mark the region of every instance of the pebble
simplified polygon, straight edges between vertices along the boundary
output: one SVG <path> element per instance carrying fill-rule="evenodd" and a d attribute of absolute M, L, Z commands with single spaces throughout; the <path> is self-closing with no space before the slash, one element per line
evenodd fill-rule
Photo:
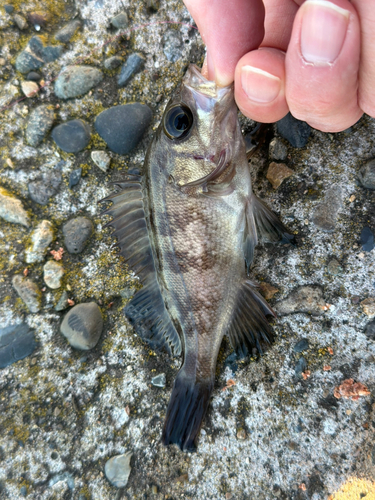
<path fill-rule="evenodd" d="M 298 288 L 285 299 L 277 303 L 275 307 L 276 311 L 281 315 L 284 315 L 299 312 L 314 314 L 322 314 L 325 306 L 325 302 L 323 298 L 323 293 L 321 288 L 316 286 L 303 286 Z"/>
<path fill-rule="evenodd" d="M 28 26 L 27 19 L 26 21 L 25 17 L 20 14 L 16 13 L 13 17 L 13 19 L 17 26 L 20 30 L 25 30 Z"/>
<path fill-rule="evenodd" d="M 302 339 L 294 346 L 293 350 L 295 353 L 299 353 L 309 348 L 309 343 L 307 339 Z"/>
<path fill-rule="evenodd" d="M 166 384 L 166 375 L 163 373 L 156 376 L 151 379 L 151 384 L 156 387 L 164 388 Z"/>
<path fill-rule="evenodd" d="M 12 280 L 12 284 L 19 296 L 26 305 L 30 311 L 30 312 L 35 313 L 39 311 L 41 306 L 41 293 L 38 287 L 34 282 L 27 278 L 25 278 L 20 275 L 15 275 Z"/>
<path fill-rule="evenodd" d="M 167 59 L 171 62 L 175 62 L 182 57 L 184 48 L 183 42 L 178 34 L 175 30 L 168 30 L 163 37 L 163 51 Z"/>
<path fill-rule="evenodd" d="M 361 233 L 360 237 L 360 241 L 363 250 L 369 252 L 373 249 L 375 245 L 374 240 L 374 235 L 372 231 L 369 227 L 364 227 Z"/>
<path fill-rule="evenodd" d="M 30 71 L 38 69 L 47 62 L 51 62 L 57 59 L 62 53 L 64 47 L 60 45 L 50 46 L 44 46 L 43 39 L 39 36 L 34 36 L 29 41 L 24 50 L 17 56 L 15 64 L 17 70 L 23 74 L 27 73 Z"/>
<path fill-rule="evenodd" d="M 240 440 L 245 440 L 247 436 L 246 431 L 244 429 L 240 429 L 237 433 L 237 439 Z"/>
<path fill-rule="evenodd" d="M 334 276 L 338 276 L 343 274 L 344 270 L 340 263 L 334 258 L 330 260 L 327 266 L 327 269 L 328 273 Z"/>
<path fill-rule="evenodd" d="M 68 153 L 76 153 L 83 150 L 89 143 L 91 138 L 91 133 L 90 126 L 84 121 L 80 119 L 76 119 L 62 123 L 52 129 L 52 137 L 59 148 Z"/>
<path fill-rule="evenodd" d="M 358 173 L 358 177 L 360 182 L 362 186 L 368 189 L 375 189 L 375 159 L 373 159 L 369 161 L 363 166 L 362 166 Z"/>
<path fill-rule="evenodd" d="M 40 105 L 32 111 L 29 117 L 26 129 L 26 140 L 29 145 L 35 147 L 39 145 L 47 135 L 53 124 L 55 116 L 52 106 L 46 105 Z"/>
<path fill-rule="evenodd" d="M 70 173 L 69 180 L 69 188 L 71 188 L 78 184 L 81 178 L 82 172 L 82 168 L 79 168 L 74 170 Z"/>
<path fill-rule="evenodd" d="M 282 141 L 278 138 L 273 138 L 270 143 L 269 146 L 269 155 L 271 159 L 275 160 L 284 161 L 287 157 L 288 150 L 287 148 Z"/>
<path fill-rule="evenodd" d="M 67 309 L 69 306 L 68 300 L 69 298 L 67 291 L 65 291 L 64 290 L 55 306 L 55 310 L 59 312 L 60 311 Z"/>
<path fill-rule="evenodd" d="M 54 233 L 54 229 L 52 223 L 47 220 L 43 220 L 32 232 L 30 236 L 31 244 L 27 249 L 26 247 L 25 258 L 27 264 L 31 263 L 42 262 L 47 251 L 47 248 L 53 240 Z"/>
<path fill-rule="evenodd" d="M 151 14 L 157 12 L 159 9 L 160 5 L 160 1 L 158 0 L 146 0 L 146 3 L 147 9 Z"/>
<path fill-rule="evenodd" d="M 26 97 L 31 98 L 36 96 L 39 90 L 39 87 L 37 83 L 32 81 L 23 81 L 21 84 L 21 88 L 23 92 Z"/>
<path fill-rule="evenodd" d="M 337 220 L 337 216 L 338 212 L 342 206 L 342 189 L 338 186 L 332 186 L 326 193 L 324 201 L 318 205 L 313 213 L 312 217 L 312 221 L 315 225 L 317 227 L 323 231 L 328 232 L 333 232 L 335 228 Z"/>
<path fill-rule="evenodd" d="M 64 273 L 64 269 L 62 265 L 54 260 L 50 260 L 44 265 L 43 270 L 44 275 L 43 277 L 44 281 L 48 287 L 52 289 L 56 289 L 60 288 L 61 284 L 61 280 Z"/>
<path fill-rule="evenodd" d="M 280 135 L 287 140 L 294 147 L 300 148 L 305 146 L 307 142 L 311 132 L 311 128 L 306 122 L 298 120 L 289 113 L 286 116 L 277 122 L 277 130 Z"/>
<path fill-rule="evenodd" d="M 9 222 L 20 224 L 28 227 L 30 224 L 29 216 L 23 207 L 21 201 L 10 194 L 7 190 L 0 186 L 0 217 Z"/>
<path fill-rule="evenodd" d="M 32 354 L 37 346 L 34 335 L 34 331 L 25 323 L 15 325 L 11 325 L 4 328 L 0 328 L 0 369 L 10 365 L 11 364 Z"/>
<path fill-rule="evenodd" d="M 46 205 L 51 197 L 55 195 L 59 187 L 62 180 L 62 176 L 60 168 L 57 167 L 50 172 L 45 173 L 38 179 L 29 183 L 28 188 L 30 198 L 35 202 L 42 205 Z"/>
<path fill-rule="evenodd" d="M 111 458 L 106 462 L 105 467 L 105 474 L 109 482 L 114 486 L 118 488 L 123 488 L 126 486 L 131 470 L 130 462 L 132 455 L 130 452 L 125 454 L 115 456 Z"/>
<path fill-rule="evenodd" d="M 128 17 L 126 12 L 124 11 L 121 12 L 111 19 L 110 24 L 111 22 L 112 26 L 118 29 L 123 29 L 127 27 L 129 23 Z"/>
<path fill-rule="evenodd" d="M 301 356 L 297 362 L 295 366 L 295 374 L 298 378 L 302 378 L 302 373 L 304 373 L 306 371 L 307 367 L 307 363 L 304 357 Z"/>
<path fill-rule="evenodd" d="M 104 61 L 104 66 L 107 70 L 111 70 L 115 69 L 121 65 L 123 61 L 123 60 L 121 57 L 117 56 L 112 56 Z"/>
<path fill-rule="evenodd" d="M 31 71 L 27 74 L 26 79 L 26 80 L 38 82 L 42 79 L 42 76 L 38 73 L 34 71 Z"/>
<path fill-rule="evenodd" d="M 138 103 L 122 105 L 112 107 L 100 113 L 95 120 L 95 128 L 98 133 L 107 144 L 111 151 L 123 155 L 128 153 L 136 147 L 141 140 L 150 124 L 152 116 L 152 111 L 148 106 Z"/>
<path fill-rule="evenodd" d="M 265 282 L 261 282 L 259 285 L 259 288 L 261 293 L 266 300 L 269 300 L 273 298 L 275 294 L 279 292 L 279 291 L 280 290 Z"/>
<path fill-rule="evenodd" d="M 111 160 L 108 154 L 104 151 L 92 151 L 91 154 L 91 158 L 94 163 L 105 173 L 108 169 Z"/>
<path fill-rule="evenodd" d="M 364 313 L 369 317 L 371 318 L 375 317 L 375 299 L 371 297 L 364 300 L 360 303 Z"/>
<path fill-rule="evenodd" d="M 89 350 L 95 347 L 101 335 L 103 327 L 103 321 L 100 309 L 95 302 L 89 302 L 76 305 L 66 314 L 61 324 L 60 329 L 61 333 L 65 336 L 71 346 L 77 349 L 85 350 Z"/>
<path fill-rule="evenodd" d="M 14 12 L 14 6 L 10 4 L 6 4 L 4 7 L 4 8 L 6 12 L 6 13 L 10 14 Z"/>
<path fill-rule="evenodd" d="M 122 87 L 126 86 L 133 76 L 142 70 L 144 66 L 145 62 L 145 58 L 142 54 L 138 53 L 132 53 L 127 59 L 124 65 L 122 66 L 121 71 L 118 77 L 118 87 Z"/>
<path fill-rule="evenodd" d="M 68 221 L 63 227 L 64 241 L 66 247 L 69 253 L 74 254 L 80 253 L 84 248 L 88 240 L 91 236 L 93 232 L 94 228 L 92 222 L 88 218 L 82 217 L 78 217 Z"/>
<path fill-rule="evenodd" d="M 285 164 L 272 162 L 269 166 L 266 177 L 271 182 L 273 189 L 277 189 L 285 179 L 293 175 L 294 171 L 287 167 Z"/>
<path fill-rule="evenodd" d="M 63 43 L 65 43 L 69 42 L 74 35 L 76 31 L 80 28 L 81 24 L 82 23 L 78 20 L 73 20 L 66 25 L 55 34 L 55 39 Z"/>
<path fill-rule="evenodd" d="M 55 85 L 55 93 L 58 98 L 66 99 L 76 97 L 86 94 L 90 90 L 101 82 L 103 78 L 103 74 L 99 69 L 88 66 L 70 66 L 61 73 L 56 80 Z"/>
<path fill-rule="evenodd" d="M 365 335 L 371 340 L 375 340 L 375 320 L 373 320 L 366 325 L 365 330 Z"/>

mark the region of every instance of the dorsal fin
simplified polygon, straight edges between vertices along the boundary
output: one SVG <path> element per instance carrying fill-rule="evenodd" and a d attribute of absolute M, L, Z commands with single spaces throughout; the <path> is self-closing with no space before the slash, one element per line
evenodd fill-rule
<path fill-rule="evenodd" d="M 133 271 L 138 275 L 143 285 L 142 289 L 136 293 L 133 298 L 125 308 L 124 312 L 134 327 L 138 335 L 149 343 L 155 349 L 165 348 L 168 352 L 177 355 L 181 354 L 181 341 L 166 309 L 158 281 L 153 254 L 147 228 L 146 218 L 142 194 L 141 179 L 140 175 L 131 175 L 128 177 L 115 183 L 121 190 L 110 195 L 101 201 L 113 201 L 112 205 L 103 212 L 114 218 L 105 225 L 114 228 L 113 235 L 117 237 L 120 253 Z"/>

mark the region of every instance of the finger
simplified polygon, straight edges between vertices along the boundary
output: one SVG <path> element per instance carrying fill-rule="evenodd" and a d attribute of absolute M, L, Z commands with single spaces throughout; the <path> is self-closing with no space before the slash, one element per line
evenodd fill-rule
<path fill-rule="evenodd" d="M 259 46 L 264 36 L 264 9 L 262 0 L 218 0 L 183 0 L 186 6 L 197 24 L 203 40 L 207 47 L 207 58 L 209 78 L 216 81 L 220 86 L 226 86 L 233 82 L 236 64 L 243 55 Z"/>
<path fill-rule="evenodd" d="M 375 12 L 373 0 L 351 0 L 359 15 L 361 28 L 361 59 L 359 73 L 359 105 L 363 111 L 373 117 L 375 117 L 375 33 Z"/>
<path fill-rule="evenodd" d="M 296 118 L 306 121 L 313 127 L 323 131 L 337 132 L 346 129 L 358 120 L 362 114 L 357 98 L 360 51 L 360 31 L 357 13 L 348 0 L 307 0 L 300 8 L 295 19 L 292 34 L 285 61 L 286 79 L 286 98 L 290 111 Z"/>
<path fill-rule="evenodd" d="M 287 114 L 288 108 L 285 97 L 285 53 L 276 49 L 266 48 L 262 48 L 251 52 L 242 57 L 236 67 L 235 80 L 235 98 L 238 106 L 243 114 L 257 121 L 265 123 L 271 123 L 277 121 Z"/>

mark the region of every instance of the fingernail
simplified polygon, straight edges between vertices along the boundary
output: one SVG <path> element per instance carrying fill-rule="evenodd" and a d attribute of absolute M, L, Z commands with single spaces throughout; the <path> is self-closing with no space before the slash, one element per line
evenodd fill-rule
<path fill-rule="evenodd" d="M 301 51 L 303 56 L 306 61 L 316 64 L 328 64 L 334 62 L 340 53 L 345 39 L 348 27 L 350 12 L 326 0 L 308 0 L 302 5 L 303 15 L 301 29 Z"/>
<path fill-rule="evenodd" d="M 247 65 L 242 67 L 241 72 L 241 83 L 244 91 L 250 100 L 260 103 L 270 103 L 279 95 L 281 88 L 281 79 L 265 71 L 258 68 Z"/>

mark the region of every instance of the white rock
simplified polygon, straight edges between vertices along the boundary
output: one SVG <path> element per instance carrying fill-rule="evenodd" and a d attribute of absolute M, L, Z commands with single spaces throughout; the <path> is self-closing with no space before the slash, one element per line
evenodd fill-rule
<path fill-rule="evenodd" d="M 47 220 L 43 220 L 35 229 L 31 234 L 31 245 L 26 250 L 26 257 L 25 259 L 27 263 L 32 263 L 39 262 L 43 261 L 47 248 L 52 241 L 54 232 L 52 223 Z"/>
<path fill-rule="evenodd" d="M 43 268 L 44 276 L 44 281 L 49 288 L 54 289 L 58 289 L 61 285 L 61 279 L 64 273 L 64 269 L 62 265 L 54 260 L 50 260 L 45 264 Z"/>
<path fill-rule="evenodd" d="M 39 87 L 36 82 L 30 81 L 24 81 L 21 83 L 21 87 L 23 92 L 25 96 L 30 98 L 36 96 L 37 92 L 39 91 Z"/>
<path fill-rule="evenodd" d="M 110 164 L 111 159 L 110 158 L 108 154 L 104 151 L 92 151 L 91 153 L 91 157 L 94 163 L 104 172 L 106 172 Z"/>
<path fill-rule="evenodd" d="M 24 209 L 21 201 L 11 195 L 8 191 L 1 187 L 0 188 L 0 217 L 4 219 L 9 222 L 21 224 L 27 227 L 31 224 L 27 213 Z"/>
<path fill-rule="evenodd" d="M 126 486 L 131 471 L 130 462 L 132 455 L 129 451 L 129 453 L 115 456 L 108 460 L 105 465 L 105 473 L 107 478 L 112 485 L 118 488 L 122 488 Z"/>

